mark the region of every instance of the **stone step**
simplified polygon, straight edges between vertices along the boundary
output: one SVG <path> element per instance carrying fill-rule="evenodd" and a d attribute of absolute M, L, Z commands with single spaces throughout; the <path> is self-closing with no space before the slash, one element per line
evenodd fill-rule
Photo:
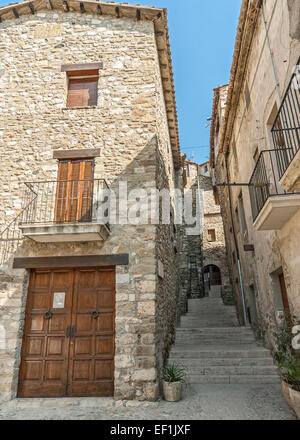
<path fill-rule="evenodd" d="M 211 308 L 202 308 L 204 309 L 197 311 L 196 309 L 195 311 L 189 310 L 187 313 L 187 315 L 196 315 L 199 317 L 203 317 L 209 314 L 216 316 L 216 317 L 221 316 L 228 313 L 236 315 L 236 311 L 233 309 L 224 309 L 226 310 L 219 308 L 221 309 Z"/>
<path fill-rule="evenodd" d="M 187 342 L 185 338 L 181 339 L 176 337 L 176 341 L 175 345 L 183 345 L 184 342 L 189 347 L 197 345 L 209 346 L 209 345 L 213 346 L 216 342 L 220 345 L 221 345 L 229 349 L 231 345 L 243 346 L 244 345 L 251 345 L 251 341 L 253 343 L 255 342 L 251 340 L 237 339 L 224 339 L 216 341 L 215 339 L 196 338 L 192 338 L 188 340 Z"/>
<path fill-rule="evenodd" d="M 193 375 L 189 376 L 189 383 L 194 384 L 254 384 L 280 384 L 280 376 L 273 374 L 275 375 L 249 375 L 251 376 L 243 375 L 232 375 L 234 376 L 226 375 L 219 376 L 209 375 Z"/>
<path fill-rule="evenodd" d="M 218 305 L 204 305 L 198 308 L 188 308 L 188 312 L 186 313 L 197 313 L 202 314 L 205 312 L 204 311 L 217 313 L 225 313 L 229 311 L 232 312 L 236 313 L 236 310 L 234 306 L 224 306 L 222 307 Z"/>
<path fill-rule="evenodd" d="M 272 357 L 259 357 L 255 358 L 251 357 L 239 358 L 234 357 L 226 358 L 210 358 L 212 357 L 195 359 L 196 358 L 184 358 L 179 362 L 177 357 L 173 356 L 172 352 L 168 363 L 178 363 L 187 367 L 188 368 L 215 367 L 219 366 L 222 367 L 233 366 L 231 367 L 240 366 L 245 366 L 249 367 L 254 366 L 274 366 Z"/>
<path fill-rule="evenodd" d="M 208 309 L 210 308 L 208 308 L 197 311 L 198 310 L 194 311 L 189 310 L 185 316 L 189 315 L 201 317 L 204 317 L 209 314 L 214 316 L 217 317 L 225 315 L 229 313 L 230 314 L 236 315 L 236 311 L 233 309 L 221 309 L 217 310 L 214 308 Z"/>
<path fill-rule="evenodd" d="M 188 302 L 188 306 L 191 307 L 200 307 L 206 304 L 215 305 L 223 305 L 224 306 L 222 298 L 213 298 L 205 297 L 207 298 L 195 299 L 189 299 Z"/>
<path fill-rule="evenodd" d="M 189 321 L 195 322 L 199 322 L 212 321 L 221 322 L 222 320 L 226 322 L 232 320 L 232 319 L 237 320 L 237 319 L 236 315 L 230 314 L 225 314 L 221 316 L 217 317 L 213 316 L 202 316 L 200 317 L 196 315 L 189 315 L 191 314 L 181 317 L 181 321 L 184 322 L 191 322 Z M 195 326 L 198 327 L 203 327 L 201 326 Z"/>
<path fill-rule="evenodd" d="M 192 328 L 196 327 L 196 324 L 199 324 L 199 328 L 201 326 L 208 328 L 215 328 L 219 327 L 222 328 L 226 326 L 230 327 L 234 326 L 239 327 L 239 324 L 232 319 L 232 320 L 217 322 L 210 320 L 212 321 L 202 321 L 195 323 L 197 322 L 192 321 L 190 322 L 186 321 L 182 323 L 182 321 L 179 328 Z"/>
<path fill-rule="evenodd" d="M 209 331 L 210 335 L 215 333 L 219 335 L 229 334 L 240 335 L 249 335 L 253 336 L 253 333 L 251 329 L 247 327 L 234 327 L 214 328 L 197 327 L 193 328 L 186 329 L 182 328 L 178 328 L 177 331 L 178 334 L 192 334 L 190 333 L 197 334 L 205 334 Z"/>
<path fill-rule="evenodd" d="M 188 376 L 193 375 L 210 375 L 214 376 L 221 375 L 228 375 L 232 376 L 237 375 L 245 375 L 249 376 L 254 375 L 274 375 L 278 373 L 277 369 L 274 365 L 268 366 L 223 366 L 189 367 L 186 365 L 186 368 Z M 182 365 L 185 365 L 183 362 Z"/>
<path fill-rule="evenodd" d="M 78 398 L 74 397 L 70 398 L 65 398 L 62 397 L 58 398 L 17 398 L 10 401 L 6 403 L 7 407 L 16 409 L 20 410 L 24 409 L 53 408 L 79 407 L 86 408 L 90 407 L 93 408 L 110 407 L 114 406 L 114 399 L 110 397 L 100 397 Z"/>
<path fill-rule="evenodd" d="M 212 315 L 214 314 L 209 314 L 201 316 L 189 314 L 187 315 L 184 316 L 186 317 L 182 317 L 183 321 L 187 319 L 189 320 L 193 320 L 201 322 L 202 320 L 205 321 L 205 320 L 218 322 L 224 320 L 233 319 L 237 320 L 237 316 L 234 314 L 225 314 L 218 316 Z"/>
<path fill-rule="evenodd" d="M 195 343 L 203 341 L 212 343 L 212 345 L 220 343 L 221 345 L 225 342 L 232 342 L 234 345 L 234 341 L 245 343 L 249 343 L 250 344 L 255 342 L 254 335 L 245 336 L 223 335 L 218 335 L 214 334 L 210 335 L 201 334 L 203 335 L 188 334 L 188 337 L 186 334 L 182 335 L 178 333 L 175 340 L 179 343 L 180 341 L 188 343 L 192 341 Z"/>
<path fill-rule="evenodd" d="M 191 348 L 190 346 L 184 345 L 185 346 L 175 345 L 172 349 L 170 356 L 173 359 L 196 359 L 201 358 L 205 359 L 212 358 L 262 358 L 266 357 L 270 358 L 270 354 L 268 350 L 256 346 L 246 347 L 241 348 L 240 346 L 235 347 L 235 350 L 230 347 L 226 348 L 222 347 L 217 348 L 215 347 L 210 349 L 206 346 L 203 345 Z"/>
<path fill-rule="evenodd" d="M 210 324 L 214 322 L 218 323 L 223 321 L 227 322 L 232 320 L 237 321 L 237 317 L 232 315 L 224 315 L 226 316 L 217 317 L 217 318 L 213 316 L 207 316 L 199 318 L 195 316 L 186 316 L 185 318 L 181 318 L 182 322 L 192 322 L 199 323 L 207 321 L 211 323 Z M 206 327 L 199 324 L 195 325 L 195 328 L 199 328 Z M 226 327 L 230 327 L 230 325 L 228 326 L 223 326 Z M 231 326 L 234 327 L 236 326 Z"/>
<path fill-rule="evenodd" d="M 249 335 L 219 334 L 214 333 L 210 334 L 206 333 L 201 334 L 189 333 L 184 332 L 183 334 L 178 332 L 176 336 L 176 341 L 184 341 L 188 342 L 192 340 L 196 342 L 197 340 L 202 341 L 212 341 L 212 344 L 216 344 L 221 343 L 224 341 L 241 341 L 247 343 L 251 343 L 256 341 L 253 335 Z M 190 330 L 188 329 L 177 329 L 180 330 Z"/>

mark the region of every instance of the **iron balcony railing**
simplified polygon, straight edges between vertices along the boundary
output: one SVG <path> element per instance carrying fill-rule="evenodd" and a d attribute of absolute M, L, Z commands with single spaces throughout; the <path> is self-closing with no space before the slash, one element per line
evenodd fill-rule
<path fill-rule="evenodd" d="M 260 154 L 249 183 L 249 189 L 253 220 L 254 222 L 260 213 L 269 197 L 274 196 L 285 195 L 286 191 L 279 185 L 280 175 L 280 171 L 278 165 L 286 160 L 286 150 L 272 149 L 274 150 L 263 150 Z"/>
<path fill-rule="evenodd" d="M 274 148 L 285 151 L 284 155 L 278 155 L 278 160 L 277 164 L 279 176 L 279 180 L 281 179 L 293 159 L 300 148 L 300 58 L 294 71 L 278 112 L 275 121 L 271 130 Z"/>
<path fill-rule="evenodd" d="M 54 181 L 32 182 L 26 183 L 26 189 L 23 198 L 23 206 L 27 206 L 33 194 L 36 194 L 34 200 L 24 212 L 20 224 L 25 225 L 35 225 L 87 223 L 100 223 L 108 225 L 109 211 L 108 198 L 109 200 L 109 187 L 104 179 L 87 179 L 83 180 L 64 180 Z"/>
<path fill-rule="evenodd" d="M 23 225 L 41 225 L 81 223 L 95 223 L 104 224 L 109 228 L 109 223 L 108 221 L 110 213 L 109 199 L 110 199 L 109 187 L 104 179 L 94 179 L 92 180 L 69 180 L 34 182 L 28 182 L 23 185 L 21 196 L 22 202 L 22 208 L 17 215 L 0 234 L 0 266 L 6 265 L 11 257 L 22 243 L 24 238 L 20 226 Z"/>

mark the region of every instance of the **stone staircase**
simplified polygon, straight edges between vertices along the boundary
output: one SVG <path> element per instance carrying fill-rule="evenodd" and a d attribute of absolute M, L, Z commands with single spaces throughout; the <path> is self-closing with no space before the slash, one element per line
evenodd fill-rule
<path fill-rule="evenodd" d="M 269 351 L 257 343 L 251 329 L 247 327 L 240 327 L 237 319 L 235 306 L 225 306 L 221 298 L 221 286 L 213 286 L 210 292 L 210 296 L 202 299 L 188 299 L 188 313 L 181 318 L 181 325 L 176 331 L 176 341 L 170 354 L 169 363 L 175 362 L 186 367 L 190 383 L 199 384 L 203 383 L 220 384 L 230 383 L 234 384 L 247 383 L 279 383 L 280 380 Z"/>

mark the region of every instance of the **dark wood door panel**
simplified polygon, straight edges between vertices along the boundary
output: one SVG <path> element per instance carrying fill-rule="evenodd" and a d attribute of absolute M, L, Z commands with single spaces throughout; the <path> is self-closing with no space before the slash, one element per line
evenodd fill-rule
<path fill-rule="evenodd" d="M 67 376 L 69 345 L 69 340 L 66 336 L 67 326 L 71 324 L 71 320 L 73 285 L 73 270 L 57 270 L 41 271 L 35 270 L 31 274 L 27 303 L 22 352 L 22 359 L 19 377 L 19 396 L 26 397 L 45 397 L 66 395 L 67 385 Z M 55 308 L 53 303 L 55 292 L 65 292 L 64 308 Z"/>
<path fill-rule="evenodd" d="M 83 269 L 76 272 L 74 284 L 74 292 L 72 322 L 74 329 L 74 337 L 71 341 L 70 346 L 70 356 L 68 382 L 68 391 L 69 395 L 76 396 L 82 395 L 105 396 L 113 394 L 114 374 L 114 316 L 115 294 L 115 271 L 110 269 Z"/>
<path fill-rule="evenodd" d="M 114 351 L 115 289 L 115 270 L 110 268 L 98 268 L 75 270 L 71 269 L 55 270 L 32 270 L 28 295 L 22 352 L 22 359 L 19 378 L 19 388 L 18 395 L 24 397 L 87 396 L 108 396 L 113 395 L 114 383 Z M 54 307 L 54 297 L 56 293 L 65 293 L 65 303 Z"/>

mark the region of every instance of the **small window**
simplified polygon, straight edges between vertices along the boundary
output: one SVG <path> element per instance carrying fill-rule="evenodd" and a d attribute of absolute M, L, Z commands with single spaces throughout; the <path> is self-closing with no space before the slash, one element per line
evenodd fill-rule
<path fill-rule="evenodd" d="M 99 72 L 97 68 L 93 70 L 77 70 L 67 71 L 68 86 L 67 103 L 66 102 L 67 107 L 80 107 L 97 106 L 98 84 Z"/>
<path fill-rule="evenodd" d="M 208 232 L 208 241 L 211 242 L 215 242 L 216 240 L 216 234 L 215 229 L 209 229 Z"/>

